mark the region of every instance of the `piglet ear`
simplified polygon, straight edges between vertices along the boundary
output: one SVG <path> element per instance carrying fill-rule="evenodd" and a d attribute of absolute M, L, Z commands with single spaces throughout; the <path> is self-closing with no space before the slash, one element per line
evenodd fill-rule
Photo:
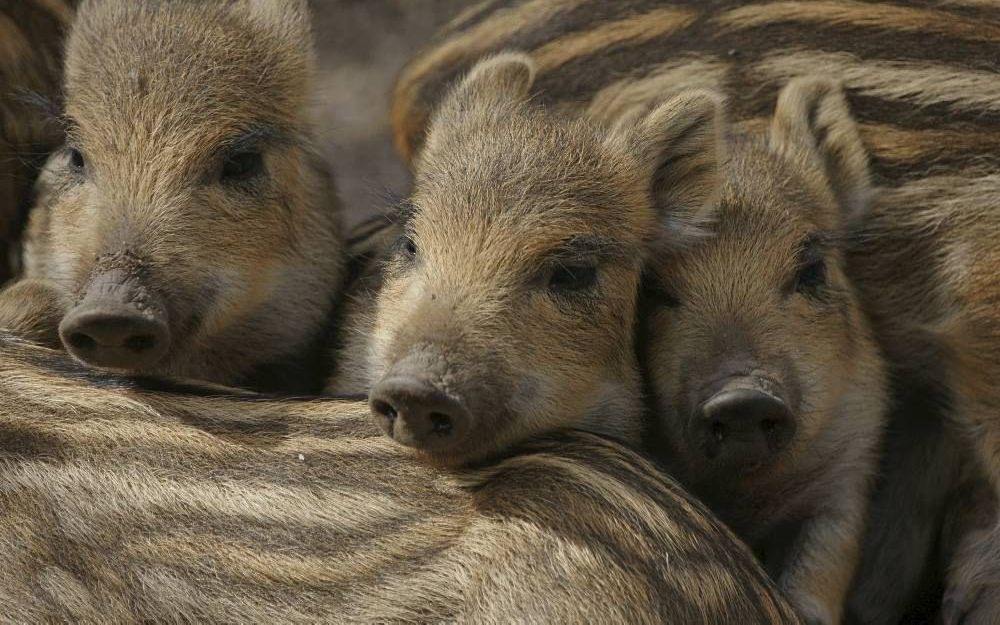
<path fill-rule="evenodd" d="M 840 84 L 834 80 L 818 77 L 800 77 L 790 81 L 780 93 L 771 127 L 770 142 L 772 149 L 811 164 L 821 172 L 827 186 L 838 202 L 846 219 L 855 216 L 866 210 L 872 195 L 872 191 L 867 154 Z"/>
<path fill-rule="evenodd" d="M 535 64 L 527 54 L 516 52 L 501 53 L 478 62 L 454 88 L 441 104 L 441 114 L 454 114 L 466 109 L 493 105 L 501 106 L 506 103 L 526 101 L 535 77 Z"/>
<path fill-rule="evenodd" d="M 726 156 L 726 145 L 724 137 L 724 116 L 721 96 L 709 91 L 696 90 L 683 93 L 658 106 L 643 118 L 636 122 L 628 137 L 628 148 L 645 168 L 654 201 L 667 235 L 674 236 L 696 231 L 714 216 L 722 185 Z"/>
<path fill-rule="evenodd" d="M 467 124 L 478 121 L 499 120 L 507 117 L 513 108 L 527 101 L 535 74 L 535 64 L 526 54 L 508 51 L 480 61 L 451 90 L 444 98 L 434 113 L 428 128 L 421 151 L 421 158 L 436 153 L 446 140 L 462 133 Z"/>

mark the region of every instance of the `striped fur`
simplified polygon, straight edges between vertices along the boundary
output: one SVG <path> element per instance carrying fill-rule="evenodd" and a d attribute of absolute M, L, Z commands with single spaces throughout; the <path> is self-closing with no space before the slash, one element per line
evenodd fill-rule
<path fill-rule="evenodd" d="M 61 354 L 5 338 L 0 339 L 0 600 L 6 622 L 141 622 L 290 623 L 341 622 L 612 623 L 793 623 L 797 621 L 743 547 L 693 500 L 640 457 L 618 445 L 588 434 L 566 434 L 536 441 L 496 464 L 456 472 L 435 470 L 417 462 L 371 427 L 365 403 L 343 400 L 278 401 L 222 388 L 113 377 L 83 369 Z"/>
<path fill-rule="evenodd" d="M 980 462 L 1000 489 L 1000 396 L 996 395 L 1000 326 L 995 311 L 1000 284 L 994 252 L 1000 237 L 995 210 L 1000 154 L 1000 100 L 995 63 L 1000 56 L 1000 13 L 992 0 L 919 0 L 888 2 L 850 0 L 719 2 L 645 0 L 553 2 L 491 0 L 457 18 L 400 76 L 392 110 L 398 151 L 412 162 L 420 152 L 429 116 L 450 84 L 484 54 L 516 48 L 559 61 L 539 71 L 533 99 L 569 113 L 585 113 L 606 123 L 633 115 L 674 92 L 693 87 L 722 89 L 729 97 L 729 114 L 744 130 L 765 130 L 779 90 L 792 78 L 818 72 L 843 82 L 870 158 L 874 184 L 884 193 L 860 225 L 847 253 L 848 268 L 891 363 L 898 399 L 876 509 L 852 613 L 861 623 L 895 623 L 923 588 L 940 583 L 930 555 L 941 536 L 943 510 L 953 502 L 967 475 L 978 470 L 966 462 L 967 433 L 972 432 Z M 952 564 L 946 618 L 953 623 L 963 614 L 989 623 L 999 620 L 992 597 L 1000 593 L 1000 526 L 995 521 L 983 538 L 967 541 Z M 962 427 L 942 430 L 928 426 L 944 412 Z M 901 510 L 921 510 L 905 517 L 905 530 L 895 531 Z M 940 468 L 938 474 L 904 469 L 913 466 Z M 576 43 L 554 53 L 556 42 Z M 641 30 L 631 26 L 647 17 Z"/>
<path fill-rule="evenodd" d="M 958 171 L 990 163 L 989 131 L 995 126 L 999 98 L 993 96 L 997 80 L 992 59 L 1000 52 L 1000 18 L 985 5 L 928 1 L 897 4 L 844 0 L 759 2 L 745 7 L 742 2 L 666 2 L 649 0 L 609 3 L 582 1 L 553 3 L 543 14 L 528 2 L 491 2 L 491 12 L 468 24 L 456 23 L 401 73 L 394 98 L 394 126 L 397 145 L 404 155 L 412 156 L 421 143 L 427 117 L 447 85 L 482 54 L 512 48 L 541 52 L 552 49 L 555 41 L 584 38 L 586 33 L 609 29 L 609 23 L 628 24 L 646 15 L 648 32 L 660 25 L 663 33 L 650 39 L 637 32 L 618 38 L 594 38 L 590 47 L 577 47 L 572 58 L 564 58 L 548 74 L 542 67 L 536 89 L 539 100 L 602 115 L 591 103 L 612 100 L 622 91 L 673 68 L 709 66 L 717 76 L 714 81 L 731 95 L 730 113 L 736 121 L 766 119 L 779 89 L 790 78 L 820 69 L 844 81 L 851 94 L 852 109 L 864 127 L 864 140 L 873 153 L 873 168 L 883 184 L 915 178 L 935 165 Z M 917 165 L 896 153 L 900 132 L 909 133 L 907 143 L 925 140 L 929 151 Z M 694 76 L 665 81 L 655 97 L 699 83 L 701 72 L 691 72 Z M 496 23 L 520 25 L 491 38 L 476 37 Z M 987 145 L 979 147 L 962 138 L 987 135 Z"/>
<path fill-rule="evenodd" d="M 63 33 L 72 19 L 72 0 L 3 0 L 0 4 L 0 285 L 12 276 L 19 266 L 17 243 L 30 205 L 32 183 L 46 155 L 62 141 L 61 129 L 49 117 L 52 113 L 45 108 L 57 105 Z"/>

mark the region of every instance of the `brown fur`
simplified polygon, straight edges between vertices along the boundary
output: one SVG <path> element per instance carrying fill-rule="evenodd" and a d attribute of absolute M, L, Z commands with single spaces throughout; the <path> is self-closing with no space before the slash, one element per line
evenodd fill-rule
<path fill-rule="evenodd" d="M 461 471 L 439 471 L 417 462 L 370 427 L 365 404 L 346 400 L 274 401 L 246 393 L 116 377 L 79 367 L 63 355 L 3 338 L 0 356 L 0 598 L 5 618 L 13 622 L 151 622 L 277 623 L 352 622 L 411 623 L 793 623 L 798 622 L 745 549 L 695 501 L 636 454 L 615 443 L 582 432 L 538 440 L 498 463 Z"/>
<path fill-rule="evenodd" d="M 313 60 L 305 2 L 244 0 L 226 5 L 203 2 L 163 2 L 152 5 L 114 0 L 85 2 L 69 37 L 66 65 L 66 107 L 70 148 L 80 151 L 83 167 L 74 166 L 68 150 L 51 158 L 42 177 L 43 197 L 32 221 L 26 259 L 27 275 L 57 284 L 68 307 L 83 299 L 107 270 L 119 270 L 162 302 L 171 336 L 170 349 L 160 361 L 138 368 L 138 372 L 179 375 L 227 383 L 267 384 L 253 376 L 263 365 L 296 357 L 317 341 L 343 279 L 343 253 L 336 207 L 325 168 L 315 154 L 308 114 Z M 219 179 L 231 150 L 262 154 L 262 172 L 244 181 Z"/>
<path fill-rule="evenodd" d="M 645 316 L 644 352 L 669 467 L 760 553 L 793 604 L 809 623 L 837 623 L 859 556 L 868 494 L 883 423 L 885 389 L 881 358 L 844 270 L 837 244 L 848 216 L 865 205 L 869 189 L 865 154 L 838 88 L 827 81 L 804 79 L 791 83 L 780 96 L 769 136 L 736 134 L 732 140 L 728 172 L 711 237 L 690 250 L 653 258 L 655 302 Z M 738 469 L 709 460 L 693 441 L 691 429 L 706 390 L 735 375 L 761 381 L 769 393 L 787 403 L 798 426 L 788 446 L 758 465 Z M 823 275 L 816 286 L 797 286 L 798 276 L 821 258 Z M 818 250 L 807 247 L 809 239 L 818 240 Z"/>
<path fill-rule="evenodd" d="M 378 214 L 359 224 L 348 233 L 347 242 L 350 275 L 343 293 L 339 310 L 332 321 L 332 343 L 329 350 L 324 393 L 329 394 L 367 394 L 375 377 L 372 369 L 373 351 L 372 336 L 376 315 L 377 299 L 383 283 L 383 269 L 395 250 L 395 245 L 403 230 L 392 215 Z"/>
<path fill-rule="evenodd" d="M 59 349 L 62 345 L 57 329 L 61 316 L 61 311 L 65 308 L 61 292 L 53 285 L 43 281 L 26 279 L 14 283 L 0 292 L 0 330 L 29 341 L 54 349 Z"/>
<path fill-rule="evenodd" d="M 526 101 L 534 66 L 520 55 L 501 55 L 477 65 L 438 109 L 419 163 L 404 227 L 406 234 L 386 269 L 373 330 L 371 368 L 376 380 L 393 380 L 416 371 L 428 384 L 460 403 L 476 422 L 455 449 L 431 454 L 433 461 L 454 464 L 484 458 L 530 436 L 569 425 L 636 443 L 640 436 L 640 386 L 632 335 L 642 262 L 650 250 L 682 244 L 699 224 L 703 211 L 714 202 L 721 156 L 716 135 L 722 125 L 717 100 L 708 93 L 692 93 L 663 104 L 631 123 L 608 130 L 585 122 L 560 119 Z M 578 288 L 561 287 L 558 281 L 589 270 L 593 279 Z M 663 182 L 662 191 L 653 194 L 654 179 Z M 380 381 L 373 390 L 373 407 L 378 402 Z"/>
<path fill-rule="evenodd" d="M 33 181 L 47 154 L 63 140 L 61 130 L 44 108 L 58 105 L 61 46 L 64 31 L 72 18 L 72 3 L 61 0 L 4 0 L 0 5 L 0 285 L 16 274 L 19 264 L 17 243 L 29 208 Z"/>
<path fill-rule="evenodd" d="M 447 31 L 400 75 L 393 104 L 395 138 L 402 154 L 414 163 L 426 138 L 427 120 L 452 81 L 485 54 L 514 47 L 534 54 L 563 37 L 580 38 L 635 15 L 666 8 L 697 11 L 695 20 L 679 31 L 665 27 L 663 36 L 644 41 L 618 40 L 596 46 L 536 78 L 535 101 L 609 121 L 644 110 L 667 95 L 691 87 L 720 89 L 729 96 L 729 113 L 736 122 L 765 127 L 779 89 L 792 79 L 819 71 L 843 82 L 870 156 L 873 183 L 886 190 L 862 231 L 869 233 L 847 246 L 848 269 L 890 362 L 895 397 L 887 459 L 883 463 L 863 568 L 850 610 L 859 623 L 897 623 L 917 601 L 935 611 L 936 598 L 917 596 L 940 573 L 929 556 L 941 534 L 942 513 L 967 466 L 969 428 L 990 473 L 999 474 L 991 444 L 992 381 L 998 378 L 991 353 L 995 241 L 991 207 L 996 194 L 997 76 L 992 61 L 1000 52 L 995 35 L 1000 24 L 994 4 L 984 0 L 861 2 L 851 0 L 742 2 L 640 0 L 626 3 L 560 3 L 547 12 L 528 1 L 496 3 Z M 983 556 L 970 558 L 975 575 L 958 573 L 965 566 L 957 561 L 952 583 L 959 607 L 951 616 L 969 613 L 978 589 L 996 585 L 997 551 L 982 543 Z M 953 414 L 943 434 L 925 426 L 925 420 Z M 987 606 L 976 618 L 1000 620 Z M 935 467 L 941 472 L 933 475 L 906 467 Z"/>
<path fill-rule="evenodd" d="M 971 181 L 950 175 L 915 181 L 885 194 L 872 213 L 860 222 L 851 255 L 852 267 L 886 349 L 906 384 L 922 386 L 936 394 L 946 413 L 974 443 L 979 459 L 970 461 L 996 485 L 1000 471 L 1000 425 L 995 418 L 1000 401 L 994 389 L 1000 366 L 996 356 L 1000 342 L 1000 324 L 995 313 L 1000 287 L 995 269 L 1000 223 L 994 215 L 995 175 Z M 989 529 L 976 532 L 980 538 L 965 540 L 950 570 L 945 622 L 990 622 L 998 616 L 996 596 L 1000 591 L 1000 522 L 995 519 Z"/>

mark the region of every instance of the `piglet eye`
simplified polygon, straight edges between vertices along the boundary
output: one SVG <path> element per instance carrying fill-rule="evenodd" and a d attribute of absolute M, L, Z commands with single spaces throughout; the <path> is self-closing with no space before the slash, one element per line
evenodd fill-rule
<path fill-rule="evenodd" d="M 660 286 L 649 288 L 647 295 L 650 301 L 659 306 L 670 308 L 676 308 L 680 307 L 680 301 L 674 291 L 666 287 Z"/>
<path fill-rule="evenodd" d="M 802 266 L 798 271 L 795 278 L 795 291 L 801 294 L 808 295 L 813 295 L 826 284 L 827 276 L 827 271 L 825 263 L 821 258 L 810 262 Z"/>
<path fill-rule="evenodd" d="M 81 151 L 74 147 L 68 147 L 69 163 L 72 168 L 77 171 L 81 171 L 85 168 L 86 164 L 84 157 Z"/>
<path fill-rule="evenodd" d="M 258 151 L 245 151 L 229 155 L 223 165 L 221 176 L 222 182 L 236 182 L 248 180 L 260 174 L 263 170 L 263 159 L 262 154 Z"/>
<path fill-rule="evenodd" d="M 416 257 L 418 250 L 416 243 L 411 236 L 405 235 L 399 239 L 397 245 L 400 252 L 407 260 L 412 260 Z"/>
<path fill-rule="evenodd" d="M 549 277 L 548 286 L 549 290 L 560 293 L 568 293 L 588 289 L 596 283 L 597 269 L 595 265 L 561 265 L 553 269 Z"/>

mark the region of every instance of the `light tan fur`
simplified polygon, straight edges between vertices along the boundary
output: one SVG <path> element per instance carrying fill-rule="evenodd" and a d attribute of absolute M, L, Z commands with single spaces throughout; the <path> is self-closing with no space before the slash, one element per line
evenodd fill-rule
<path fill-rule="evenodd" d="M 61 299 L 61 294 L 55 286 L 39 280 L 20 280 L 0 292 L 0 330 L 52 349 L 59 349 L 62 345 L 57 329 L 65 304 Z"/>
<path fill-rule="evenodd" d="M 433 71 L 442 66 L 446 67 L 466 57 L 472 49 L 480 54 L 515 34 L 541 18 L 546 19 L 556 18 L 572 11 L 582 4 L 585 0 L 530 0 L 521 6 L 500 12 L 480 27 L 475 27 L 446 42 L 411 62 L 397 83 L 395 90 L 394 102 L 398 103 L 417 97 L 417 91 Z M 430 120 L 429 111 L 416 111 L 393 108 L 391 115 L 395 126 L 415 124 L 426 127 Z M 413 146 L 401 141 L 397 134 L 396 147 L 408 160 L 416 155 Z M 419 120 L 410 118 L 415 114 L 419 115 Z"/>
<path fill-rule="evenodd" d="M 255 384 L 254 372 L 264 364 L 295 358 L 319 338 L 344 277 L 344 255 L 337 210 L 326 170 L 314 150 L 309 109 L 313 58 L 308 11 L 303 1 L 169 2 L 147 4 L 110 0 L 85 2 L 69 37 L 65 81 L 69 149 L 78 152 L 79 164 L 68 150 L 52 157 L 43 176 L 43 199 L 32 221 L 27 249 L 27 275 L 56 284 L 69 307 L 84 299 L 91 283 L 110 269 L 122 271 L 163 301 L 171 338 L 169 351 L 156 363 L 135 368 L 139 372 L 178 375 L 229 383 Z M 234 182 L 221 178 L 228 159 L 260 153 L 261 173 Z"/>
<path fill-rule="evenodd" d="M 787 1 L 767 2 L 730 10 L 712 18 L 721 28 L 736 30 L 783 22 L 814 23 L 824 25 L 849 26 L 889 31 L 936 32 L 971 41 L 996 41 L 1000 36 L 1000 27 L 980 20 L 960 16 L 941 11 L 885 3 L 881 4 L 851 0 L 830 0 L 810 1 L 793 0 Z"/>
<path fill-rule="evenodd" d="M 697 91 L 664 103 L 633 123 L 608 129 L 584 121 L 561 119 L 526 101 L 535 66 L 522 55 L 506 54 L 481 62 L 450 94 L 435 115 L 419 160 L 403 240 L 386 269 L 373 331 L 374 408 L 383 382 L 418 375 L 428 386 L 458 402 L 474 421 L 471 432 L 451 449 L 429 455 L 434 461 L 452 464 L 480 460 L 532 435 L 563 427 L 575 427 L 636 443 L 641 435 L 639 375 L 632 345 L 635 308 L 643 262 L 650 250 L 681 246 L 694 234 L 718 194 L 718 170 L 724 158 L 718 138 L 722 123 L 717 97 Z M 577 273 L 591 277 L 580 287 L 561 286 L 560 280 L 572 282 Z"/>
<path fill-rule="evenodd" d="M 725 63 L 709 60 L 695 59 L 690 60 L 666 62 L 640 78 L 630 77 L 615 82 L 601 89 L 588 104 L 584 115 L 600 123 L 611 125 L 645 111 L 664 99 L 690 89 L 703 89 L 721 93 L 728 67 Z"/>
<path fill-rule="evenodd" d="M 0 351 L 0 603 L 11 622 L 416 623 L 463 622 L 486 623 L 794 623 L 798 621 L 742 545 L 698 504 L 639 455 L 613 442 L 580 432 L 536 441 L 494 464 L 464 471 L 439 471 L 417 462 L 370 426 L 365 404 L 343 400 L 277 401 L 228 389 L 123 378 L 82 368 L 62 354 L 0 337 Z"/>
<path fill-rule="evenodd" d="M 856 89 L 862 94 L 893 101 L 906 102 L 919 106 L 939 104 L 956 111 L 979 111 L 1000 112 L 1000 80 L 994 72 L 958 69 L 947 65 L 921 64 L 888 61 L 884 62 L 861 61 L 841 53 L 803 52 L 765 58 L 753 68 L 775 83 L 781 84 L 791 77 L 808 73 L 818 67 L 825 67 L 843 80 L 846 86 Z"/>
<path fill-rule="evenodd" d="M 663 7 L 641 14 L 629 16 L 623 19 L 605 24 L 596 29 L 588 30 L 551 41 L 533 53 L 533 59 L 541 71 L 550 71 L 583 55 L 591 55 L 598 51 L 625 45 L 636 45 L 680 30 L 691 24 L 697 18 L 698 12 L 687 8 Z"/>

